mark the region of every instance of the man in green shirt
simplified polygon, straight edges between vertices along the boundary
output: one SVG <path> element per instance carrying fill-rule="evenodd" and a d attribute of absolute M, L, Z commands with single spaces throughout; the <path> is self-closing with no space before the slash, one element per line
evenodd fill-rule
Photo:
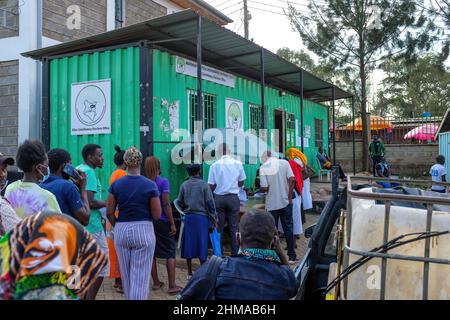
<path fill-rule="evenodd" d="M 97 294 L 103 282 L 103 278 L 109 276 L 109 254 L 105 232 L 102 223 L 102 215 L 100 210 L 106 207 L 106 202 L 102 200 L 102 187 L 95 170 L 97 168 L 103 168 L 104 160 L 101 146 L 94 144 L 87 144 L 82 151 L 82 156 L 85 162 L 76 168 L 86 174 L 86 190 L 89 203 L 91 210 L 89 223 L 86 228 L 89 233 L 95 238 L 97 243 L 103 250 L 108 258 L 108 263 L 99 275 L 99 276 L 87 293 L 85 299 L 88 300 L 95 300 Z"/>
<path fill-rule="evenodd" d="M 377 176 L 376 165 L 381 162 L 384 157 L 385 153 L 385 149 L 384 145 L 380 139 L 379 138 L 378 134 L 373 135 L 373 140 L 371 143 L 369 147 L 370 156 L 372 160 L 373 168 L 373 174 L 375 177 Z"/>

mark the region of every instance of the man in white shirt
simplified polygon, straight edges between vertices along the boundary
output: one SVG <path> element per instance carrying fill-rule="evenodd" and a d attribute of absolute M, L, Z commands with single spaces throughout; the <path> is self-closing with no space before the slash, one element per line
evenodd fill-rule
<path fill-rule="evenodd" d="M 430 169 L 430 173 L 432 177 L 432 181 L 437 182 L 446 182 L 446 178 L 447 172 L 445 166 L 444 168 L 445 161 L 445 157 L 442 155 L 438 155 L 436 158 L 436 164 Z M 443 186 L 433 185 L 431 190 L 437 192 L 441 193 L 445 193 L 446 189 L 447 188 Z"/>
<path fill-rule="evenodd" d="M 286 160 L 274 158 L 269 150 L 262 157 L 263 164 L 260 170 L 260 183 L 262 192 L 267 192 L 266 199 L 266 208 L 271 213 L 275 220 L 275 224 L 278 225 L 278 221 L 281 220 L 282 227 L 286 237 L 288 248 L 289 263 L 294 264 L 296 260 L 295 243 L 293 232 L 293 208 L 292 204 L 293 192 L 295 184 L 295 177 L 289 164 Z"/>
<path fill-rule="evenodd" d="M 246 177 L 242 163 L 231 156 L 230 148 L 225 144 L 220 144 L 218 150 L 220 155 L 222 155 L 221 159 L 216 162 L 211 166 L 209 174 L 208 182 L 214 194 L 216 209 L 219 218 L 218 229 L 218 233 L 223 233 L 225 222 L 227 220 L 230 231 L 232 251 L 233 256 L 237 254 L 239 247 L 237 241 L 236 234 L 238 231 L 238 224 L 240 207 L 239 192 L 245 181 Z"/>

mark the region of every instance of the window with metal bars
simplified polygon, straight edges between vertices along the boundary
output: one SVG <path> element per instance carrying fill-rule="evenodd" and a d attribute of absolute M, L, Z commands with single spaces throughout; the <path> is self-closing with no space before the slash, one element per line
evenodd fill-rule
<path fill-rule="evenodd" d="M 315 145 L 318 149 L 318 147 L 323 147 L 323 120 L 318 119 L 314 119 L 315 127 L 314 129 L 315 133 Z"/>
<path fill-rule="evenodd" d="M 262 116 L 262 110 L 261 106 L 249 103 L 249 129 L 251 129 L 255 131 L 257 136 L 259 136 L 259 129 L 263 129 Z"/>
<path fill-rule="evenodd" d="M 203 93 L 203 129 L 205 130 L 218 127 L 217 126 L 216 120 L 217 116 L 217 100 L 216 96 L 211 94 Z M 197 91 L 193 90 L 189 90 L 190 114 L 190 130 L 193 135 L 194 132 L 196 117 L 197 108 L 198 104 Z"/>

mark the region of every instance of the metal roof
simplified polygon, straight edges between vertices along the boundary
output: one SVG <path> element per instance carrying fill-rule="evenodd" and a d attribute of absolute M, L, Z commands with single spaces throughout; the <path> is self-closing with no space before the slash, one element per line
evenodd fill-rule
<path fill-rule="evenodd" d="M 299 95 L 301 94 L 300 83 L 300 68 L 268 50 L 213 22 L 203 19 L 202 28 L 203 63 L 221 68 L 221 69 L 259 81 L 261 76 L 260 54 L 262 49 L 265 63 L 265 84 Z M 142 41 L 149 41 L 163 48 L 191 57 L 196 57 L 197 22 L 199 16 L 191 10 L 186 10 L 101 34 L 21 54 L 34 59 L 50 58 L 63 55 L 73 55 L 85 51 L 102 49 Z M 332 101 L 332 84 L 317 77 L 308 72 L 303 70 L 304 78 L 304 95 L 306 99 L 318 102 Z M 335 86 L 335 99 L 349 98 L 354 95 Z"/>
<path fill-rule="evenodd" d="M 436 139 L 438 138 L 440 133 L 450 132 L 450 108 L 448 108 L 444 116 L 436 133 L 435 137 Z"/>

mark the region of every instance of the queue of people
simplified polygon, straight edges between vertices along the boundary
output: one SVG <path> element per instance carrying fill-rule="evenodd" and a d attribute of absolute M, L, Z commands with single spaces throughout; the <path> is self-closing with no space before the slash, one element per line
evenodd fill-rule
<path fill-rule="evenodd" d="M 107 199 L 102 198 L 103 188 L 97 173 L 104 165 L 103 149 L 100 145 L 88 144 L 82 150 L 83 163 L 74 168 L 70 153 L 62 149 L 54 149 L 47 152 L 40 141 L 26 141 L 18 148 L 17 165 L 24 173 L 24 179 L 7 185 L 6 168 L 15 164 L 14 159 L 0 155 L 0 190 L 6 189 L 5 198 L 0 198 L 0 236 L 9 235 L 9 247 L 12 237 L 20 237 L 15 227 L 29 221 L 43 221 L 49 242 L 56 241 L 63 246 L 75 243 L 75 261 L 80 264 L 86 252 L 94 251 L 96 255 L 90 256 L 89 280 L 82 289 L 72 290 L 67 283 L 67 276 L 53 297 L 57 299 L 74 298 L 94 301 L 106 276 L 114 279 L 114 288 L 131 300 L 143 300 L 149 298 L 150 290 L 161 290 L 165 285 L 159 277 L 156 259 L 165 259 L 168 283 L 167 294 L 194 299 L 193 291 L 212 262 L 208 262 L 209 235 L 215 230 L 222 234 L 227 224 L 230 232 L 231 258 L 223 259 L 223 250 L 218 258 L 222 261 L 218 277 L 217 298 L 243 298 L 236 287 L 252 292 L 245 299 L 289 299 L 295 295 L 296 280 L 289 266 L 297 262 L 296 241 L 303 232 L 302 212 L 311 208 L 310 179 L 313 173 L 305 155 L 295 148 L 288 149 L 285 159 L 278 159 L 269 151 L 264 154 L 259 176 L 261 191 L 266 193 L 266 211 L 252 211 L 240 218 L 239 192 L 247 178 L 242 163 L 234 158 L 227 143 L 219 146 L 220 159 L 211 166 L 207 182 L 202 179 L 202 165 L 192 164 L 187 166 L 188 179 L 182 184 L 176 200 L 184 215 L 184 230 L 181 240 L 181 257 L 187 261 L 189 283 L 184 289 L 176 284 L 176 238 L 177 230 L 171 204 L 169 180 L 163 177 L 159 160 L 155 157 L 145 158 L 135 146 L 125 151 L 115 145 L 114 163 L 116 167 L 110 178 Z M 38 297 L 38 292 L 28 292 L 24 295 L 15 293 L 12 286 L 8 292 L 0 292 L 0 298 Z M 74 239 L 57 240 L 62 235 L 54 231 L 63 224 Z M 280 223 L 288 248 L 281 248 L 276 227 Z M 192 266 L 192 259 L 198 259 L 202 267 L 194 274 Z M 64 264 L 55 269 L 62 277 L 68 262 L 63 260 Z M 8 288 L 3 279 L 0 274 L 0 287 Z M 141 175 L 141 167 L 145 167 L 145 176 Z M 47 298 L 53 294 L 51 290 L 45 293 Z M 280 291 L 279 281 L 286 285 Z M 25 262 L 18 261 L 18 269 Z"/>

